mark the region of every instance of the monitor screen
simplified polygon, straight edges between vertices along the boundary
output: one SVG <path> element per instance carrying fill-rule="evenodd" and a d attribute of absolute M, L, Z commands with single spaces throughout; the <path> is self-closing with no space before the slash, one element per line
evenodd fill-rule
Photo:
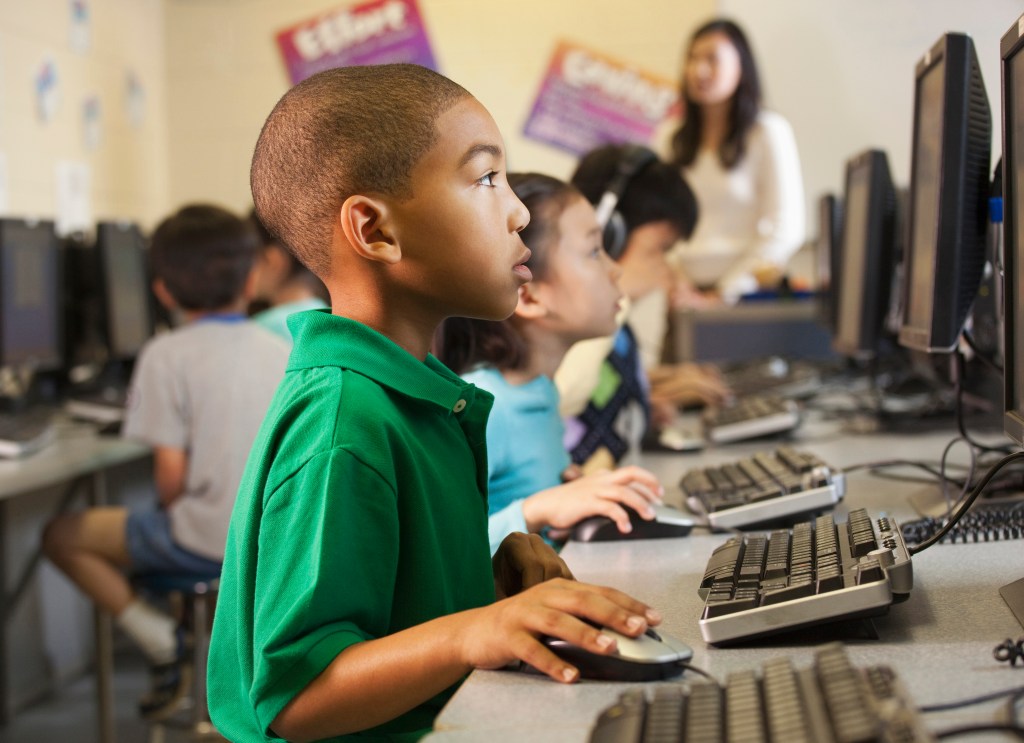
<path fill-rule="evenodd" d="M 877 150 L 870 150 L 850 159 L 847 164 L 841 246 L 838 268 L 838 281 L 833 281 L 837 310 L 833 344 L 836 351 L 851 358 L 866 359 L 876 355 L 884 321 L 889 310 L 890 291 L 894 273 L 895 195 L 885 154 Z"/>
<path fill-rule="evenodd" d="M 1006 434 L 1019 445 L 1024 446 L 1024 317 L 1024 214 L 1024 89 L 1024 42 L 1019 25 L 1015 24 L 1002 38 L 1003 154 L 1004 244 L 1004 402 L 1005 406 L 1004 427 Z"/>
<path fill-rule="evenodd" d="M 62 361 L 61 344 L 59 247 L 52 222 L 14 219 L 0 219 L 0 367 L 29 367 L 41 370 L 52 370 L 60 367 Z"/>
<path fill-rule="evenodd" d="M 127 223 L 101 222 L 97 227 L 97 249 L 101 273 L 100 282 L 104 310 L 106 335 L 111 359 L 133 359 L 153 332 L 144 240 L 137 226 Z"/>
<path fill-rule="evenodd" d="M 986 258 L 987 200 L 990 180 L 991 118 L 986 92 L 971 38 L 963 34 L 944 34 L 917 65 L 913 135 L 908 249 L 905 257 L 904 313 L 898 339 L 904 347 L 922 351 L 953 351 L 980 285 Z"/>

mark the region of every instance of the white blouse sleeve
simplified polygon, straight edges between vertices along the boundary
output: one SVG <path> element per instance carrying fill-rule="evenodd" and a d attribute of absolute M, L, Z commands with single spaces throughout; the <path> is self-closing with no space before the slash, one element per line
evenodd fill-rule
<path fill-rule="evenodd" d="M 733 300 L 743 293 L 756 290 L 757 286 L 753 273 L 757 268 L 766 264 L 782 269 L 805 240 L 805 213 L 803 185 L 798 152 L 792 128 L 782 116 L 771 112 L 762 112 L 759 117 L 757 135 L 763 137 L 763 153 L 754 176 L 757 180 L 756 187 L 760 197 L 758 201 L 757 235 L 754 241 L 718 283 L 719 293 L 728 300 Z"/>

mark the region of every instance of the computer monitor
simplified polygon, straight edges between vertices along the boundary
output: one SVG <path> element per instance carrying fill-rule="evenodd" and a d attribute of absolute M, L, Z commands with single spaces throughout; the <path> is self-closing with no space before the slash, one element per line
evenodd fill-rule
<path fill-rule="evenodd" d="M 819 228 L 816 244 L 816 255 L 819 303 L 821 323 L 830 331 L 834 332 L 836 326 L 837 308 L 835 287 L 839 282 L 839 261 L 842 230 L 842 199 L 834 194 L 823 194 L 818 201 L 818 219 Z"/>
<path fill-rule="evenodd" d="M 37 371 L 52 371 L 60 368 L 62 363 L 62 325 L 60 313 L 60 256 L 53 221 L 0 218 L 0 366 Z"/>
<path fill-rule="evenodd" d="M 1024 308 L 1024 15 L 1001 38 L 1001 79 L 1002 101 L 1004 240 L 1003 254 L 1004 277 L 1004 431 L 1019 447 L 1024 445 L 1024 318 L 1021 313 Z M 1000 588 L 1000 593 L 1020 623 L 1024 627 L 1024 577 Z"/>
<path fill-rule="evenodd" d="M 1024 211 L 1024 39 L 1017 23 L 1001 39 L 1002 72 L 1003 197 L 1004 209 L 1003 233 L 1004 237 L 1003 261 L 1004 275 L 1003 292 L 1004 306 L 1004 428 L 1006 435 L 1019 445 L 1024 446 Z"/>
<path fill-rule="evenodd" d="M 889 307 L 894 270 L 896 196 L 885 152 L 869 149 L 847 161 L 841 246 L 838 265 L 839 273 L 838 282 L 832 281 L 837 310 L 833 347 L 839 354 L 855 359 L 870 359 L 876 355 Z"/>
<path fill-rule="evenodd" d="M 147 269 L 145 241 L 138 225 L 127 222 L 100 222 L 97 226 L 96 250 L 99 272 L 99 287 L 107 348 L 110 360 L 133 360 L 142 346 L 153 335 L 153 322 Z"/>
<path fill-rule="evenodd" d="M 906 348 L 928 352 L 951 352 L 955 347 L 979 288 L 986 259 L 987 207 L 990 181 L 991 113 L 972 39 L 963 33 L 948 33 L 938 40 L 917 64 L 907 248 L 905 256 L 904 313 L 898 341 Z"/>

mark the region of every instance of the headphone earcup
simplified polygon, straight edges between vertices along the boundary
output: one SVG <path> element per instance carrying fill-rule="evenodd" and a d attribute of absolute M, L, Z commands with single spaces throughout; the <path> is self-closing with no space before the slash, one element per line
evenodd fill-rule
<path fill-rule="evenodd" d="M 613 260 L 618 261 L 626 247 L 627 229 L 626 223 L 619 211 L 613 211 L 603 229 L 603 242 L 605 251 Z"/>

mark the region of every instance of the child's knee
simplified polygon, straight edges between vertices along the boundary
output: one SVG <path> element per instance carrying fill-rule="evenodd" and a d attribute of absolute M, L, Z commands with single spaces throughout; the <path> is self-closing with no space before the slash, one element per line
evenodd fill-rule
<path fill-rule="evenodd" d="M 61 514 L 50 520 L 44 528 L 42 536 L 42 548 L 44 553 L 51 558 L 65 553 L 74 545 L 76 530 L 74 517 L 69 514 Z"/>

